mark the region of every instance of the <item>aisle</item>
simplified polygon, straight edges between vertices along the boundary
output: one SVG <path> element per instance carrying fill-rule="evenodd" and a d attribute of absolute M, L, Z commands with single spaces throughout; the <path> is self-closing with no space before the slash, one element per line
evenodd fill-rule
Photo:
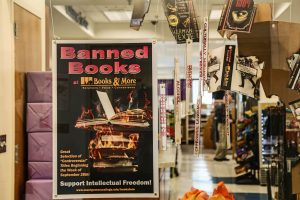
<path fill-rule="evenodd" d="M 170 179 L 169 177 L 169 173 L 166 173 L 165 178 L 166 184 L 164 189 L 165 193 L 161 195 L 161 200 L 168 199 L 172 200 L 176 200 L 180 197 L 193 186 L 199 189 L 206 190 L 210 195 L 213 191 L 213 189 L 219 181 L 224 181 L 226 185 L 232 193 L 234 193 L 236 200 L 267 200 L 267 188 L 259 185 L 236 185 L 234 182 L 235 173 L 234 171 L 234 167 L 237 164 L 233 160 L 221 162 L 217 162 L 213 160 L 214 155 L 212 151 L 206 152 L 202 158 L 197 158 L 192 155 L 192 145 L 183 145 L 181 155 L 179 156 L 180 162 L 179 160 L 180 175 L 179 177 Z M 171 191 L 168 190 L 170 185 Z M 169 192 L 169 198 L 167 197 Z"/>

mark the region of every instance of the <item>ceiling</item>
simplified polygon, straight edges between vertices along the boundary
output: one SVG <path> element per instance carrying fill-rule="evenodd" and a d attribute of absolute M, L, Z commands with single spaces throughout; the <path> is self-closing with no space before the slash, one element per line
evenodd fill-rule
<path fill-rule="evenodd" d="M 169 29 L 163 9 L 161 4 L 162 0 L 151 0 L 149 11 L 146 15 L 142 26 L 138 32 L 129 28 L 129 20 L 113 22 L 108 19 L 103 12 L 108 11 L 133 11 L 133 0 L 51 0 L 47 0 L 48 5 L 52 5 L 52 12 L 55 36 L 60 39 L 106 39 L 113 40 L 117 39 L 121 40 L 134 39 L 146 39 L 153 38 L 159 40 L 159 49 L 158 65 L 161 74 L 169 74 L 170 69 L 173 65 L 174 56 L 178 56 L 181 61 L 181 66 L 183 66 L 184 56 L 184 45 L 176 45 L 173 37 Z M 255 3 L 268 3 L 274 6 L 273 11 L 276 20 L 283 21 L 290 21 L 300 23 L 300 0 L 255 0 Z M 224 0 L 192 0 L 199 20 L 204 16 L 209 16 L 210 12 L 212 8 L 223 6 Z M 78 12 L 85 17 L 89 24 L 88 29 L 83 28 L 79 25 L 66 14 L 63 6 L 70 5 Z M 209 33 L 210 47 L 216 47 L 225 43 L 217 31 L 218 20 L 210 20 L 210 28 Z M 197 55 L 197 44 L 194 44 L 194 54 Z M 197 56 L 194 56 L 194 65 L 198 64 Z"/>

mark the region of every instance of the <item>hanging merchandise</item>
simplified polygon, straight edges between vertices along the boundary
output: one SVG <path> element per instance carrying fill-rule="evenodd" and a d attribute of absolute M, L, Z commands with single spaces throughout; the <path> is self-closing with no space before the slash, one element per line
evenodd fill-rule
<path fill-rule="evenodd" d="M 138 31 L 142 25 L 142 24 L 144 20 L 145 15 L 148 13 L 151 1 L 152 0 L 134 0 L 134 3 L 132 15 L 130 23 L 130 28 L 131 28 Z"/>
<path fill-rule="evenodd" d="M 237 52 L 237 50 L 236 45 L 225 45 L 225 46 L 215 49 L 209 51 L 208 67 L 207 70 L 208 76 L 207 83 L 209 87 L 210 92 L 214 92 L 220 90 L 231 90 L 232 81 L 232 76 L 234 68 L 235 60 L 235 56 Z"/>
<path fill-rule="evenodd" d="M 234 32 L 245 32 L 250 33 L 255 16 L 256 11 L 256 7 L 253 0 L 228 0 L 228 2 L 224 5 L 221 17 L 219 23 L 218 27 L 218 31 L 223 37 L 225 33 L 225 31 Z"/>
<path fill-rule="evenodd" d="M 115 198 L 119 197 L 138 198 L 158 198 L 158 125 L 157 84 L 155 64 L 155 41 L 114 43 L 110 42 L 101 43 L 97 41 L 57 41 L 55 45 L 55 66 L 53 75 L 54 95 L 54 133 L 53 140 L 54 158 L 53 169 L 54 199 L 68 198 Z"/>
<path fill-rule="evenodd" d="M 209 26 L 208 17 L 206 17 L 204 18 L 203 31 L 203 37 L 202 41 L 203 47 L 203 58 L 202 56 L 203 64 L 203 80 L 206 82 L 208 78 L 208 65 L 209 59 L 208 61 L 209 47 Z M 204 88 L 204 85 L 203 86 Z"/>
<path fill-rule="evenodd" d="M 208 83 L 210 91 L 213 92 L 220 90 L 229 90 L 243 94 L 250 97 L 259 99 L 260 82 L 262 75 L 262 71 L 264 67 L 264 63 L 259 61 L 256 56 L 240 57 L 237 56 L 237 50 L 236 45 L 224 45 L 226 46 L 211 50 L 209 55 L 208 72 Z"/>
<path fill-rule="evenodd" d="M 246 57 L 238 57 L 236 68 L 235 74 L 234 72 L 234 79 L 239 81 L 237 86 L 235 84 L 233 90 L 254 98 L 259 99 L 260 93 L 259 94 L 260 86 L 260 82 L 262 75 L 262 71 L 264 67 L 264 63 L 259 61 L 257 57 L 253 56 L 250 56 Z"/>
<path fill-rule="evenodd" d="M 200 135 L 201 119 L 201 111 L 202 101 L 202 97 L 203 96 L 199 95 L 197 101 L 195 112 L 195 120 L 194 137 L 194 155 L 199 156 L 200 152 Z"/>
<path fill-rule="evenodd" d="M 300 55 L 299 51 L 298 53 L 294 54 L 290 57 L 287 60 L 291 73 L 288 85 L 288 87 L 299 92 L 300 92 Z"/>
<path fill-rule="evenodd" d="M 160 84 L 160 95 L 159 99 L 160 105 L 159 113 L 160 119 L 160 143 L 161 141 L 160 148 L 162 150 L 167 150 L 167 134 L 166 109 L 166 91 L 165 84 Z"/>
<path fill-rule="evenodd" d="M 179 72 L 179 63 L 178 58 L 175 58 L 174 60 L 175 64 L 174 77 L 174 106 L 175 124 L 175 143 L 177 144 L 181 144 L 181 104 L 180 106 L 181 98 L 181 88 Z"/>
<path fill-rule="evenodd" d="M 171 31 L 178 44 L 180 44 L 185 43 L 187 39 L 192 39 L 194 43 L 195 42 L 199 42 L 199 30 L 196 16 L 193 3 L 193 0 L 163 0 L 163 6 L 166 17 Z"/>

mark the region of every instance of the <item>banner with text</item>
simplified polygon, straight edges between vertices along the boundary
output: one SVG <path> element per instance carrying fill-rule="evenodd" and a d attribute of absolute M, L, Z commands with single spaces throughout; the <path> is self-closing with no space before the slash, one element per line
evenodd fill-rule
<path fill-rule="evenodd" d="M 54 180 L 53 186 L 55 199 L 73 198 L 132 197 L 158 197 L 158 184 L 157 137 L 158 117 L 157 106 L 156 77 L 152 75 L 155 72 L 153 54 L 155 43 L 151 41 L 143 43 L 104 43 L 89 41 L 59 41 L 55 46 L 56 56 L 55 60 L 56 66 L 53 73 L 54 85 L 54 159 Z"/>

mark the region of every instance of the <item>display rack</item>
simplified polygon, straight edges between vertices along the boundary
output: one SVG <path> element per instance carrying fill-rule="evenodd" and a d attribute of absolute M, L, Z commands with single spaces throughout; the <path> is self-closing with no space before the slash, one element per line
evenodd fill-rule
<path fill-rule="evenodd" d="M 258 101 L 258 123 L 259 143 L 259 157 L 260 175 L 259 179 L 261 185 L 267 185 L 267 175 L 269 158 L 273 155 L 275 154 L 274 149 L 275 145 L 277 145 L 279 141 L 275 138 L 268 138 L 266 137 L 266 133 L 264 128 L 266 121 L 266 117 L 263 112 L 263 110 L 267 109 L 267 108 L 272 106 L 276 106 L 278 102 L 278 99 L 274 98 L 275 99 L 265 99 Z M 273 149 L 273 151 L 265 151 L 268 149 Z M 278 154 L 277 151 L 276 154 Z"/>

